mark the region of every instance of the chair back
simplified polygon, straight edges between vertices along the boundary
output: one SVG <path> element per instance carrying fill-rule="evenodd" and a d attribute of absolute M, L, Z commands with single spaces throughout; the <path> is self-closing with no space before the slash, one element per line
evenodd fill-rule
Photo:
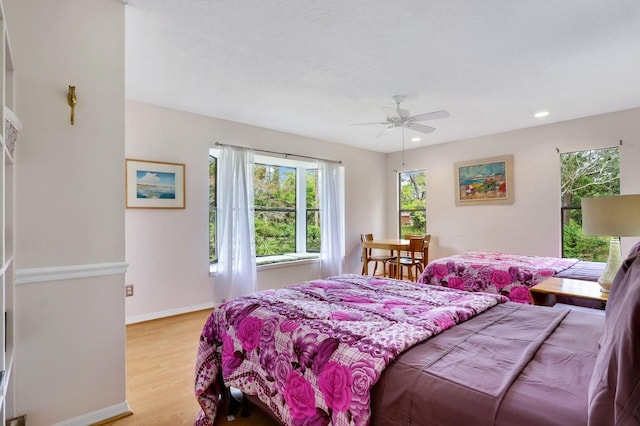
<path fill-rule="evenodd" d="M 404 239 L 409 240 L 412 238 L 421 237 L 424 235 L 409 234 L 405 234 L 404 237 Z"/>
<path fill-rule="evenodd" d="M 428 257 L 429 246 L 431 238 L 431 234 L 428 234 L 424 236 L 424 240 L 423 257 L 423 264 L 426 266 L 428 263 Z"/>
<path fill-rule="evenodd" d="M 424 243 L 422 251 L 422 253 L 417 257 L 422 259 L 424 265 L 427 265 L 428 261 L 428 249 L 430 242 L 431 238 L 431 234 L 419 235 L 409 234 L 405 234 L 404 239 L 409 240 L 413 238 L 422 238 Z M 406 255 L 409 255 L 408 251 Z"/>
<path fill-rule="evenodd" d="M 371 233 L 367 233 L 369 234 L 361 234 L 361 242 L 369 241 L 373 241 L 373 234 Z M 371 256 L 372 252 L 372 250 L 373 249 L 369 248 L 367 250 L 367 256 Z"/>
<path fill-rule="evenodd" d="M 416 260 L 416 253 L 422 254 L 424 246 L 424 237 L 422 236 L 419 236 L 415 237 L 411 237 L 409 240 L 409 251 L 411 255 L 412 260 Z M 417 257 L 420 258 L 420 256 Z"/>

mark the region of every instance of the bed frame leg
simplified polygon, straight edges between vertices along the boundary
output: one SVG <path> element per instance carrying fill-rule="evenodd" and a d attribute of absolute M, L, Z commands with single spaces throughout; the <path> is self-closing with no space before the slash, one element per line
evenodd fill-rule
<path fill-rule="evenodd" d="M 241 416 L 246 418 L 247 417 L 251 416 L 252 412 L 251 408 L 251 404 L 246 396 L 243 393 L 242 398 L 242 405 Z"/>
<path fill-rule="evenodd" d="M 248 399 L 240 390 L 224 387 L 222 392 L 223 406 L 225 410 L 227 421 L 234 421 L 237 412 L 241 407 L 241 417 L 249 417 L 252 413 L 251 405 Z"/>
<path fill-rule="evenodd" d="M 220 406 L 224 410 L 224 414 L 228 422 L 235 421 L 235 414 L 238 408 L 238 403 L 231 393 L 231 389 L 223 385 L 221 393 L 222 399 Z"/>

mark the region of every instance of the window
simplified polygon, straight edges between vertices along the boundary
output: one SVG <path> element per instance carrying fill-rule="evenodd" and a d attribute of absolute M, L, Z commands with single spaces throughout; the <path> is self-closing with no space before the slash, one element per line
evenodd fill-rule
<path fill-rule="evenodd" d="M 607 260 L 609 249 L 609 238 L 593 236 L 583 236 L 582 229 L 581 198 L 586 197 L 613 195 L 619 195 L 620 189 L 619 147 L 580 151 L 561 154 L 561 215 L 562 257 L 604 262 Z"/>
<path fill-rule="evenodd" d="M 426 233 L 426 175 L 424 170 L 415 171 L 400 172 L 398 181 L 399 205 L 399 235 L 401 238 L 408 234 L 414 234 L 418 235 Z"/>
<path fill-rule="evenodd" d="M 209 262 L 212 263 L 217 262 L 216 241 L 216 223 L 217 195 L 216 191 L 217 187 L 216 183 L 217 181 L 217 159 L 214 155 L 209 155 L 209 216 Z"/>
<path fill-rule="evenodd" d="M 275 165 L 256 163 L 254 167 L 254 192 L 256 252 L 256 257 L 291 253 L 296 252 L 296 169 L 291 167 L 282 167 Z"/>
<path fill-rule="evenodd" d="M 277 263 L 318 257 L 320 250 L 320 229 L 317 178 L 317 167 L 315 163 L 257 155 L 255 155 L 254 174 L 254 194 L 256 261 L 258 265 L 272 263 Z M 212 149 L 210 157 L 209 230 L 210 241 L 209 256 L 210 263 L 216 262 L 216 171 L 218 150 Z"/>

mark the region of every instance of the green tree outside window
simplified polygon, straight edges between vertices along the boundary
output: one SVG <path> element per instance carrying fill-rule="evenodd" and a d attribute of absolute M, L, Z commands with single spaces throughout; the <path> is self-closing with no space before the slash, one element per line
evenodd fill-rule
<path fill-rule="evenodd" d="M 620 183 L 619 150 L 618 146 L 604 149 L 588 150 L 561 154 L 561 196 L 562 238 L 562 256 L 568 258 L 577 258 L 583 260 L 605 262 L 608 256 L 609 248 L 609 238 L 583 235 L 582 230 L 582 222 L 581 201 L 582 197 L 594 197 L 620 194 Z"/>
<path fill-rule="evenodd" d="M 401 172 L 398 174 L 399 196 L 399 237 L 403 238 L 406 234 L 419 235 L 425 234 L 427 229 L 426 218 L 426 175 L 424 170 Z"/>

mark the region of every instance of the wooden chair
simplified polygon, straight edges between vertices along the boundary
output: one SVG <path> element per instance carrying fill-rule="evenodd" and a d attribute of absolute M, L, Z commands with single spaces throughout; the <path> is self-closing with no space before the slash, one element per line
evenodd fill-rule
<path fill-rule="evenodd" d="M 418 255 L 419 258 L 422 259 L 423 264 L 425 267 L 428 263 L 428 253 L 431 236 L 430 234 L 423 235 L 419 235 L 405 234 L 404 239 L 410 240 L 412 238 L 417 237 L 421 237 L 424 239 L 424 243 L 423 252 Z M 406 252 L 405 257 L 410 257 L 409 252 Z"/>
<path fill-rule="evenodd" d="M 425 241 L 423 236 L 409 238 L 409 251 L 410 257 L 400 257 L 400 271 L 399 278 L 403 279 L 404 274 L 403 272 L 406 267 L 408 274 L 409 281 L 416 281 L 424 269 L 423 256 L 423 250 Z M 415 269 L 415 278 L 413 273 Z"/>
<path fill-rule="evenodd" d="M 373 249 L 368 248 L 366 251 L 366 257 L 363 261 L 363 264 L 361 274 L 364 274 L 364 268 L 365 262 L 374 262 L 374 269 L 372 275 L 376 275 L 377 268 L 379 263 L 382 264 L 382 276 L 388 276 L 386 266 L 387 262 L 396 262 L 396 257 L 389 255 L 375 255 L 372 253 Z M 361 242 L 369 241 L 373 241 L 373 234 L 361 234 Z"/>

